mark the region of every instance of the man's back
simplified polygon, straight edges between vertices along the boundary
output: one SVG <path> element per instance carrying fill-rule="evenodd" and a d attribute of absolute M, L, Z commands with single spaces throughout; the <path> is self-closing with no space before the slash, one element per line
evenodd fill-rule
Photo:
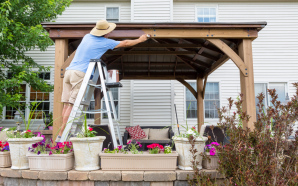
<path fill-rule="evenodd" d="M 110 39 L 109 39 L 102 37 L 94 36 L 90 34 L 86 34 L 88 35 L 85 35 L 82 41 L 77 49 L 76 53 L 69 67 L 66 68 L 66 70 L 78 70 L 83 72 L 86 73 L 89 63 L 90 59 L 99 59 L 106 51 L 110 49 L 114 49 L 120 42 L 121 41 L 117 41 Z"/>

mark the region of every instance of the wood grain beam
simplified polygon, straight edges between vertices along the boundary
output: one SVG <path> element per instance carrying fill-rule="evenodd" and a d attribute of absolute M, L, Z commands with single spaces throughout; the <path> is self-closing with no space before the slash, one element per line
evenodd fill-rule
<path fill-rule="evenodd" d="M 109 33 L 108 37 L 112 39 L 131 38 L 139 38 L 140 35 L 145 34 L 150 34 L 154 38 L 212 38 L 225 38 L 229 39 L 236 38 L 258 38 L 258 31 L 255 29 L 231 29 L 223 28 L 221 29 L 146 29 L 124 30 L 115 30 Z M 50 38 L 55 39 L 63 38 L 74 39 L 79 39 L 90 32 L 91 29 L 84 29 L 80 28 L 76 29 L 56 29 L 54 28 L 49 30 Z"/>
<path fill-rule="evenodd" d="M 143 43 L 133 46 L 133 48 L 198 48 L 202 46 L 200 45 L 193 44 L 181 43 L 182 44 L 174 43 L 164 44 L 154 43 Z M 127 47 L 130 48 L 132 47 Z"/>
<path fill-rule="evenodd" d="M 194 51 L 108 51 L 104 54 L 111 55 L 189 55 L 196 54 L 196 52 Z"/>
<path fill-rule="evenodd" d="M 197 124 L 198 132 L 200 132 L 201 127 L 204 123 L 204 107 L 203 90 L 203 78 L 199 77 L 197 77 Z"/>
<path fill-rule="evenodd" d="M 203 93 L 203 100 L 205 96 L 206 87 L 207 81 L 208 76 L 205 76 L 204 79 L 204 83 L 203 90 L 202 95 Z"/>
<path fill-rule="evenodd" d="M 188 89 L 193 95 L 197 100 L 197 91 L 195 91 L 195 89 L 187 82 L 183 79 L 181 78 L 176 78 L 176 80 L 180 82 L 182 84 L 187 88 L 188 88 Z"/>
<path fill-rule="evenodd" d="M 248 76 L 248 69 L 247 67 L 241 58 L 225 43 L 219 39 L 208 39 L 208 41 L 209 41 L 216 46 L 226 54 L 232 60 L 242 73 L 244 76 Z"/>

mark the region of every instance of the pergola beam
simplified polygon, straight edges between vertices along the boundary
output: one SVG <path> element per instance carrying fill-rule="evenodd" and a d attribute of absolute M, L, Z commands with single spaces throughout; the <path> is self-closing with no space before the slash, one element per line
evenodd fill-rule
<path fill-rule="evenodd" d="M 242 73 L 244 76 L 248 76 L 248 69 L 247 67 L 241 58 L 225 43 L 219 39 L 208 39 L 208 41 L 209 41 L 216 46 L 221 50 L 232 60 Z"/>
<path fill-rule="evenodd" d="M 188 88 L 188 89 L 193 95 L 197 100 L 197 91 L 195 91 L 193 87 L 187 82 L 183 79 L 181 78 L 176 78 L 176 80 L 180 82 L 182 84 L 187 88 Z"/>
<path fill-rule="evenodd" d="M 150 50 L 152 51 L 108 51 L 104 54 L 109 55 L 192 55 L 197 53 L 194 51 L 159 51 L 154 51 Z"/>
<path fill-rule="evenodd" d="M 191 38 L 206 38 L 204 39 L 213 38 L 217 38 L 215 39 L 224 38 L 230 39 L 233 38 L 253 38 L 253 39 L 258 37 L 258 31 L 255 29 L 232 29 L 224 28 L 222 29 L 142 29 L 136 30 L 115 30 L 109 33 L 108 37 L 112 39 L 134 38 L 138 38 L 141 34 L 150 34 L 152 38 Z M 69 30 L 65 29 L 51 29 L 49 32 L 51 38 L 53 39 L 64 38 L 79 39 L 90 32 L 91 29 L 73 29 Z"/>

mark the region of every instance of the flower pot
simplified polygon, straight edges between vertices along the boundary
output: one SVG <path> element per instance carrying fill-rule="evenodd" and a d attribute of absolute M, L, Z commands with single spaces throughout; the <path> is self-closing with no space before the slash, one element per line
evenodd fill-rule
<path fill-rule="evenodd" d="M 53 130 L 53 126 L 48 126 L 49 131 L 50 130 Z"/>
<path fill-rule="evenodd" d="M 44 139 L 41 137 L 34 137 L 32 138 L 8 138 L 8 140 L 10 147 L 10 153 L 12 162 L 12 166 L 11 169 L 29 169 L 29 164 L 28 159 L 26 155 L 28 151 L 28 148 L 31 147 L 32 144 L 42 141 Z"/>
<path fill-rule="evenodd" d="M 103 142 L 106 138 L 105 136 L 95 136 L 97 137 L 79 138 L 70 138 L 70 140 L 73 144 L 73 146 L 75 157 L 75 170 L 83 171 L 87 171 L 96 170 L 100 168 L 99 163 L 99 157 L 98 155 L 101 151 Z"/>
<path fill-rule="evenodd" d="M 73 169 L 74 163 L 74 154 L 73 152 L 66 154 L 55 154 L 49 155 L 49 153 L 45 154 L 40 154 L 38 155 L 34 153 L 30 152 L 29 151 L 27 155 L 29 162 L 29 166 L 30 170 L 43 171 L 67 171 Z"/>
<path fill-rule="evenodd" d="M 0 167 L 2 168 L 7 167 L 11 167 L 11 161 L 10 152 L 8 151 L 4 152 L 0 152 Z"/>
<path fill-rule="evenodd" d="M 178 154 L 178 168 L 184 170 L 193 170 L 191 161 L 193 161 L 192 155 L 190 151 L 191 145 L 188 139 L 189 138 L 181 138 L 177 137 L 179 138 L 173 138 L 173 139 L 175 143 L 176 150 Z M 199 162 L 198 169 L 202 169 L 202 165 L 201 167 L 202 161 L 202 156 L 198 155 L 205 151 L 204 150 L 205 142 L 207 141 L 207 137 L 200 137 L 196 139 L 195 143 L 195 147 L 197 150 L 197 154 L 196 152 L 197 157 L 196 161 L 198 161 Z"/>
<path fill-rule="evenodd" d="M 135 154 L 127 153 L 129 154 L 119 153 L 114 154 L 108 153 L 102 153 L 102 152 L 99 154 L 101 159 L 101 169 L 104 170 L 126 170 L 130 171 L 139 170 L 152 170 L 161 171 L 170 170 L 174 171 L 176 168 L 177 159 L 178 155 L 175 151 L 170 154 L 166 154 L 162 153 L 158 154 L 149 154 L 149 152 L 145 152 L 142 154 Z"/>
<path fill-rule="evenodd" d="M 218 162 L 219 160 L 219 156 L 218 158 L 217 154 L 213 156 L 211 156 L 209 152 L 205 152 L 205 154 L 210 158 L 210 162 L 208 159 L 203 160 L 202 164 L 204 169 L 214 170 L 218 168 L 219 166 Z"/>

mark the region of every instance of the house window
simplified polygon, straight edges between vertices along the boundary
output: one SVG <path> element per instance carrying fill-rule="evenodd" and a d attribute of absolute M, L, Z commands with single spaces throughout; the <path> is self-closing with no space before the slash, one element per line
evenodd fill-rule
<path fill-rule="evenodd" d="M 264 106 L 266 109 L 268 105 L 271 106 L 271 98 L 267 90 L 268 89 L 276 89 L 276 94 L 278 94 L 278 99 L 276 100 L 282 102 L 280 103 L 285 103 L 285 102 L 288 98 L 287 83 L 280 83 L 270 82 L 268 83 L 255 83 L 255 93 L 256 105 L 257 115 L 259 112 L 259 108 L 257 107 L 258 101 L 257 96 L 261 93 L 263 93 L 265 97 L 263 101 Z"/>
<path fill-rule="evenodd" d="M 113 97 L 116 111 L 117 115 L 118 119 L 119 117 L 118 113 L 119 113 L 118 107 L 119 99 L 119 88 L 112 88 L 109 90 L 111 90 Z M 94 110 L 95 108 L 95 103 L 94 96 L 92 96 L 92 97 L 89 108 L 87 109 L 90 110 Z M 105 105 L 104 96 L 101 101 L 102 101 L 101 103 L 102 109 L 106 109 Z M 87 114 L 87 119 L 94 119 L 94 114 Z M 107 119 L 108 117 L 109 116 L 105 113 L 103 113 L 102 116 L 103 119 Z M 110 104 L 110 108 L 112 112 L 112 108 L 111 103 L 109 100 Z M 112 116 L 113 118 L 113 113 Z"/>
<path fill-rule="evenodd" d="M 200 22 L 216 22 L 216 16 L 217 8 L 215 7 L 198 7 L 197 10 L 197 21 Z"/>
<path fill-rule="evenodd" d="M 210 119 L 214 118 L 218 118 L 217 108 L 221 107 L 220 106 L 219 91 L 219 83 L 215 82 L 211 82 L 206 84 L 205 97 L 204 103 L 205 107 L 204 109 L 205 111 L 205 118 L 209 118 Z M 197 101 L 196 99 L 188 89 L 186 87 L 186 108 L 187 118 L 197 118 Z M 196 91 L 196 83 L 194 82 L 189 82 L 189 83 Z"/>
<path fill-rule="evenodd" d="M 118 22 L 119 20 L 119 7 L 106 7 L 106 20 L 112 22 Z"/>
<path fill-rule="evenodd" d="M 22 84 L 20 94 L 22 94 L 23 95 L 20 106 L 19 110 L 21 110 L 22 111 L 27 121 L 28 117 L 31 107 L 32 106 L 26 107 L 26 105 L 31 105 L 32 102 L 37 102 L 38 106 L 35 111 L 35 112 L 32 116 L 33 119 L 43 119 L 43 113 L 47 115 L 50 111 L 50 93 L 48 92 L 43 92 L 39 90 L 36 90 L 28 85 L 24 84 Z M 14 114 L 17 110 L 18 109 L 8 106 L 7 106 L 5 110 L 5 119 L 14 119 Z M 39 77 L 45 80 L 50 80 L 50 72 L 40 72 Z M 8 78 L 12 77 L 11 76 L 11 73 L 7 74 Z"/>

